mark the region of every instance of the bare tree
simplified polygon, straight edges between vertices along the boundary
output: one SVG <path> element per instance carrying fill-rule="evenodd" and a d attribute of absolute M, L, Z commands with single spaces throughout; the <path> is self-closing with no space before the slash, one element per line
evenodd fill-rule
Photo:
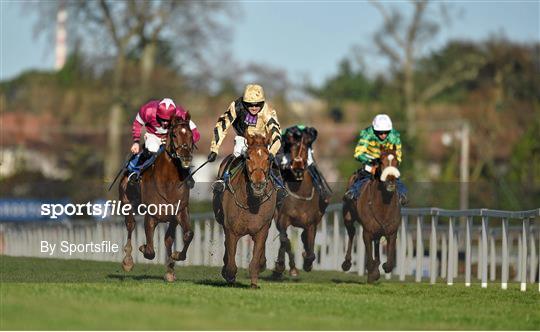
<path fill-rule="evenodd" d="M 413 8 L 413 14 L 408 21 L 396 7 L 389 8 L 384 6 L 379 2 L 372 0 L 371 2 L 381 15 L 383 19 L 383 26 L 374 34 L 374 41 L 380 53 L 387 57 L 396 72 L 402 73 L 401 87 L 403 92 L 408 134 L 413 137 L 416 133 L 416 105 L 425 102 L 444 90 L 460 82 L 476 77 L 483 60 L 477 57 L 470 57 L 456 60 L 455 64 L 445 72 L 433 78 L 434 82 L 422 91 L 418 91 L 414 78 L 414 70 L 419 54 L 429 41 L 433 39 L 439 30 L 441 23 L 448 23 L 450 14 L 446 5 L 441 3 L 439 12 L 428 11 L 429 0 L 410 1 Z"/>
<path fill-rule="evenodd" d="M 111 97 L 112 101 L 109 114 L 107 151 L 105 155 L 105 178 L 111 181 L 120 166 L 121 150 L 121 127 L 123 123 L 123 104 L 125 104 L 123 86 L 126 66 L 130 55 L 139 54 L 140 73 L 141 89 L 137 95 L 143 95 L 147 87 L 156 62 L 158 42 L 163 41 L 170 44 L 176 53 L 185 60 L 199 61 L 214 39 L 224 40 L 227 30 L 221 16 L 230 14 L 229 4 L 209 1 L 175 1 L 171 0 L 157 1 L 131 0 L 121 1 L 107 0 L 85 1 L 72 1 L 61 0 L 53 2 L 44 2 L 35 7 L 40 14 L 36 27 L 41 32 L 50 31 L 54 26 L 55 9 L 62 3 L 68 10 L 70 30 L 78 33 L 78 38 L 83 40 L 83 44 L 97 48 L 97 42 L 106 46 L 99 50 L 114 60 L 111 84 Z"/>

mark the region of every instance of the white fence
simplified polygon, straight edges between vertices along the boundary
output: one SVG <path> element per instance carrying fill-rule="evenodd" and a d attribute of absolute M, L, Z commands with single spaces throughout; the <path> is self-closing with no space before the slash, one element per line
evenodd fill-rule
<path fill-rule="evenodd" d="M 445 279 L 448 285 L 462 279 L 468 287 L 476 278 L 482 287 L 487 287 L 489 281 L 499 280 L 503 289 L 507 288 L 509 282 L 519 282 L 521 290 L 526 290 L 527 283 L 536 283 L 540 274 L 540 244 L 539 223 L 540 209 L 515 212 L 482 209 L 476 210 L 446 210 L 434 208 L 406 209 L 402 210 L 402 219 L 397 241 L 397 268 L 385 278 L 392 279 L 392 274 L 401 281 L 410 280 L 434 283 L 440 278 Z M 47 257 L 111 261 L 121 262 L 127 233 L 122 219 L 118 218 L 105 221 L 90 220 L 73 222 L 0 223 L 0 234 L 3 238 L 2 254 L 14 256 Z M 178 262 L 178 266 L 196 265 L 221 266 L 224 251 L 222 227 L 214 221 L 213 213 L 191 214 L 194 236 L 185 262 Z M 313 265 L 315 270 L 340 270 L 345 254 L 347 235 L 341 219 L 341 205 L 336 204 L 329 207 L 318 229 L 315 250 L 317 258 Z M 146 260 L 136 249 L 145 242 L 145 237 L 142 217 L 139 217 L 132 238 L 135 263 L 148 263 L 165 264 L 164 238 L 166 225 L 161 224 L 156 228 L 155 237 L 156 258 L 152 261 Z M 71 255 L 59 251 L 61 241 L 78 244 L 83 243 L 110 241 L 117 244 L 120 250 L 115 253 L 98 253 L 84 252 Z M 353 251 L 353 271 L 363 276 L 365 257 L 361 226 L 357 224 L 357 234 Z M 280 242 L 276 228 L 272 224 L 266 245 L 267 266 L 273 268 Z M 247 235 L 240 240 L 237 255 L 237 266 L 247 268 L 251 259 L 252 241 Z M 299 229 L 290 226 L 288 231 L 295 254 L 296 266 L 302 266 L 302 248 Z M 41 241 L 58 244 L 54 254 L 41 252 Z M 181 230 L 178 226 L 175 246 L 178 251 L 182 246 Z M 386 259 L 386 245 L 384 239 L 381 243 L 381 261 Z"/>

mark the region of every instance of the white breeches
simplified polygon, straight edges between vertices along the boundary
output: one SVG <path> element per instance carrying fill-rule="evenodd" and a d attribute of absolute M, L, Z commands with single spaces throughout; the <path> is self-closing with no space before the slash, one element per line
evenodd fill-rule
<path fill-rule="evenodd" d="M 240 136 L 236 136 L 234 145 L 233 154 L 235 157 L 244 156 L 247 151 L 247 141 L 244 137 Z"/>
<path fill-rule="evenodd" d="M 150 133 L 145 133 L 144 137 L 145 139 L 145 146 L 149 151 L 154 153 L 158 152 L 159 148 L 163 144 L 162 139 L 155 135 Z"/>

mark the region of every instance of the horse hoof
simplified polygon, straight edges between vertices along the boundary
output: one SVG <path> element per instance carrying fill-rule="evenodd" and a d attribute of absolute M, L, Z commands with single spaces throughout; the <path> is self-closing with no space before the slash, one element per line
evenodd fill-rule
<path fill-rule="evenodd" d="M 394 268 L 390 268 L 387 263 L 384 263 L 382 266 L 383 270 L 387 273 L 391 273 L 393 269 Z"/>
<path fill-rule="evenodd" d="M 272 275 L 272 279 L 277 280 L 281 280 L 283 278 L 283 274 L 282 272 L 274 271 L 273 271 Z"/>
<path fill-rule="evenodd" d="M 145 245 L 141 245 L 139 248 L 140 251 L 142 252 L 144 257 L 149 260 L 153 260 L 155 257 L 155 253 L 154 251 L 150 252 L 147 251 L 147 246 Z"/>
<path fill-rule="evenodd" d="M 373 273 L 368 274 L 368 283 L 373 283 L 380 279 L 380 274 L 378 270 L 377 270 Z"/>
<path fill-rule="evenodd" d="M 260 289 L 260 286 L 256 285 L 258 284 L 253 284 L 252 282 L 251 287 L 251 289 Z"/>
<path fill-rule="evenodd" d="M 176 277 L 175 273 L 166 272 L 165 277 L 164 276 L 165 281 L 170 282 L 174 282 L 176 279 Z"/>
<path fill-rule="evenodd" d="M 349 260 L 345 260 L 342 264 L 342 268 L 345 272 L 349 271 L 352 265 L 351 261 Z"/>
<path fill-rule="evenodd" d="M 282 274 L 285 270 L 285 266 L 284 262 L 275 262 L 275 267 L 274 271 L 277 273 Z"/>
<path fill-rule="evenodd" d="M 299 273 L 297 269 L 295 268 L 294 268 L 290 270 L 290 276 L 293 277 L 298 277 Z"/>
<path fill-rule="evenodd" d="M 122 262 L 122 267 L 125 272 L 129 272 L 134 268 L 132 267 L 134 266 L 133 259 L 130 255 L 129 257 L 125 257 Z"/>
<path fill-rule="evenodd" d="M 307 262 L 309 263 L 304 262 L 303 266 L 303 270 L 307 272 L 310 272 L 312 270 L 313 266 L 312 262 Z"/>
<path fill-rule="evenodd" d="M 236 279 L 236 276 L 234 275 L 229 275 L 226 270 L 225 267 L 223 267 L 221 273 L 221 274 L 224 279 L 228 284 L 232 284 L 235 283 Z"/>
<path fill-rule="evenodd" d="M 172 253 L 171 258 L 176 261 L 182 261 L 186 260 L 186 254 L 181 252 L 176 251 Z"/>

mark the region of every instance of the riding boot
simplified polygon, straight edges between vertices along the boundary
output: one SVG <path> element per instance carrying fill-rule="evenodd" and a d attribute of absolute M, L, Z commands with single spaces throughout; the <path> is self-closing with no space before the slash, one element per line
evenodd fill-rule
<path fill-rule="evenodd" d="M 218 176 L 217 180 L 213 182 L 212 187 L 213 192 L 216 194 L 220 194 L 224 192 L 226 188 L 227 182 L 228 184 L 230 174 L 229 172 L 229 168 L 232 163 L 236 158 L 229 158 L 225 164 L 223 174 L 218 174 Z"/>
<path fill-rule="evenodd" d="M 326 181 L 319 170 L 318 169 L 315 164 L 313 164 L 308 166 L 308 169 L 314 180 L 314 183 L 318 191 L 325 200 L 329 199 L 332 193 L 332 192 Z"/>
<path fill-rule="evenodd" d="M 408 191 L 403 182 L 399 179 L 397 181 L 397 190 L 399 194 L 399 201 L 402 207 L 408 205 L 409 202 L 407 197 L 407 193 Z"/>
<path fill-rule="evenodd" d="M 277 203 L 276 205 L 279 211 L 282 205 L 284 200 L 288 195 L 288 194 L 284 186 L 284 184 L 280 171 L 277 167 L 271 167 L 271 171 L 272 177 L 274 181 L 273 181 L 277 188 Z"/>
<path fill-rule="evenodd" d="M 352 201 L 356 199 L 360 192 L 361 188 L 363 184 L 368 178 L 372 178 L 372 175 L 362 169 L 362 170 L 357 171 L 357 177 L 355 181 L 354 181 L 345 193 L 344 195 L 344 199 Z"/>
<path fill-rule="evenodd" d="M 355 194 L 353 189 L 351 187 L 350 189 L 346 191 L 344 195 L 344 199 L 352 201 L 353 199 L 354 201 L 354 198 Z"/>

